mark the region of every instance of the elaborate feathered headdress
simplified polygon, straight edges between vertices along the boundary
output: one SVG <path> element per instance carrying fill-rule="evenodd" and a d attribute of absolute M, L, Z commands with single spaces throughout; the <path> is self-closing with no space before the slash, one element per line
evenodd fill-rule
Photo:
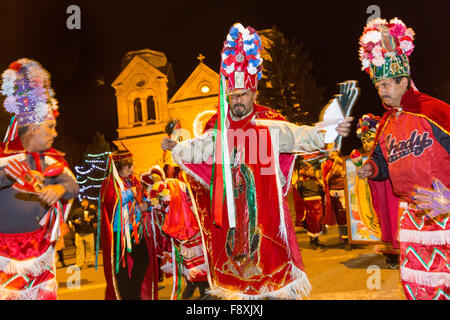
<path fill-rule="evenodd" d="M 127 150 L 117 150 L 112 153 L 112 158 L 114 161 L 118 161 L 126 159 L 130 159 L 134 157 L 133 156 L 131 152 Z"/>
<path fill-rule="evenodd" d="M 50 81 L 50 75 L 38 62 L 25 58 L 16 61 L 10 64 L 8 69 L 3 72 L 2 77 L 2 88 L 1 93 L 7 97 L 4 101 L 4 106 L 7 111 L 14 114 L 17 120 L 18 126 L 34 123 L 39 123 L 49 120 L 53 120 L 59 115 L 57 111 L 58 107 Z"/>
<path fill-rule="evenodd" d="M 227 94 L 237 90 L 247 90 L 256 91 L 258 81 L 262 76 L 262 64 L 263 60 L 260 55 L 262 46 L 260 37 L 252 27 L 245 28 L 239 23 L 235 23 L 231 28 L 223 47 L 222 54 L 221 73 L 225 76 L 228 81 L 227 86 Z"/>
<path fill-rule="evenodd" d="M 362 69 L 368 73 L 374 83 L 381 80 L 401 76 L 410 76 L 410 67 L 408 58 L 411 54 L 414 48 L 413 44 L 415 33 L 411 28 L 407 28 L 405 24 L 397 18 L 391 19 L 388 23 L 385 19 L 376 18 L 367 23 L 362 35 L 359 40 L 360 47 L 359 52 L 359 57 L 362 63 Z"/>
<path fill-rule="evenodd" d="M 38 123 L 51 120 L 55 120 L 58 115 L 58 105 L 54 96 L 54 92 L 50 85 L 50 75 L 38 62 L 26 58 L 22 58 L 10 64 L 7 70 L 2 73 L 2 82 L 1 93 L 5 96 L 4 105 L 6 111 L 14 114 L 6 133 L 4 141 L 10 141 L 17 137 L 17 127 L 29 124 Z"/>
<path fill-rule="evenodd" d="M 133 158 L 133 154 L 128 149 L 122 141 L 121 140 L 122 149 L 117 150 L 112 153 L 111 156 L 114 162 L 115 161 L 119 161 L 125 159 L 131 159 Z"/>

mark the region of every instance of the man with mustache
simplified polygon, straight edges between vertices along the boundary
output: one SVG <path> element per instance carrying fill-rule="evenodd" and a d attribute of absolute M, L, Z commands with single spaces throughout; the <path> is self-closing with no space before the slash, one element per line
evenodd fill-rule
<path fill-rule="evenodd" d="M 413 52 L 414 32 L 398 19 L 392 19 L 389 23 L 385 20 L 377 18 L 368 23 L 360 39 L 360 57 L 364 70 L 369 73 L 384 106 L 387 110 L 380 121 L 373 148 L 368 160 L 356 171 L 360 179 L 368 178 L 377 181 L 390 180 L 395 196 L 400 198 L 400 210 L 398 239 L 400 244 L 400 270 L 403 285 L 407 299 L 450 299 L 450 271 L 448 265 L 449 257 L 450 225 L 448 215 L 450 210 L 448 189 L 450 185 L 450 128 L 449 105 L 444 102 L 418 91 L 412 83 L 408 56 Z M 372 185 L 372 194 L 378 191 Z"/>
<path fill-rule="evenodd" d="M 2 94 L 6 96 L 4 103 L 6 111 L 15 113 L 4 142 L 0 146 L 0 299 L 57 299 L 57 284 L 55 276 L 55 242 L 61 235 L 60 226 L 64 221 L 70 208 L 71 201 L 78 193 L 79 188 L 75 178 L 64 159 L 64 154 L 51 147 L 57 135 L 56 129 L 57 103 L 53 97 L 54 93 L 50 85 L 50 76 L 37 61 L 23 58 L 12 63 L 2 75 Z"/>
<path fill-rule="evenodd" d="M 324 148 L 324 132 L 313 126 L 298 126 L 288 122 L 277 112 L 269 108 L 256 104 L 257 84 L 262 75 L 261 39 L 253 28 L 236 23 L 230 30 L 222 52 L 221 79 L 221 105 L 217 114 L 208 121 L 203 135 L 195 139 L 179 142 L 166 138 L 162 142 L 162 150 L 171 150 L 174 159 L 196 182 L 210 189 L 203 193 L 204 197 L 197 197 L 203 222 L 211 276 L 211 294 L 226 299 L 301 299 L 309 294 L 311 287 L 305 272 L 286 200 L 291 183 L 296 153 L 312 153 Z M 337 128 L 339 135 L 348 136 L 352 118 L 346 118 Z M 227 136 L 229 150 L 222 149 L 221 140 Z M 229 105 L 229 112 L 225 113 L 225 98 Z"/>

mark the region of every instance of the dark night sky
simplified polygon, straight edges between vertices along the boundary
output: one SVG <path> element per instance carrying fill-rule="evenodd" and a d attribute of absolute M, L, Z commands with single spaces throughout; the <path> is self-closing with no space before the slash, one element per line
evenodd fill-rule
<path fill-rule="evenodd" d="M 379 114 L 383 112 L 379 99 L 367 75 L 360 71 L 357 42 L 369 15 L 365 12 L 369 5 L 377 4 L 381 10 L 381 17 L 388 20 L 397 16 L 416 31 L 415 50 L 411 57 L 411 66 L 414 80 L 420 91 L 436 96 L 435 91 L 450 81 L 450 49 L 448 40 L 450 1 L 375 1 L 354 0 L 330 1 L 206 1 L 192 0 L 183 2 L 170 0 L 134 1 L 115 0 L 101 1 L 96 0 L 76 1 L 54 0 L 26 1 L 0 0 L 0 70 L 6 69 L 9 63 L 21 57 L 33 58 L 42 63 L 52 75 L 52 83 L 59 101 L 61 114 L 58 128 L 61 133 L 87 141 L 97 129 L 110 140 L 116 138 L 116 107 L 114 91 L 110 85 L 120 72 L 120 60 L 128 51 L 147 48 L 164 52 L 173 66 L 178 87 L 184 82 L 197 65 L 199 52 L 206 56 L 205 63 L 217 72 L 222 44 L 231 25 L 236 22 L 252 26 L 257 30 L 265 29 L 275 26 L 287 36 L 294 37 L 303 44 L 315 66 L 314 75 L 318 83 L 325 87 L 327 98 L 335 93 L 337 82 L 351 79 L 358 80 L 362 91 L 354 112 L 356 117 L 369 112 Z M 70 30 L 65 26 L 68 15 L 65 8 L 76 3 L 81 9 L 81 30 Z M 357 139 L 353 137 L 344 141 L 343 151 L 350 150 Z M 96 80 L 102 76 L 106 82 L 104 86 L 96 86 Z"/>

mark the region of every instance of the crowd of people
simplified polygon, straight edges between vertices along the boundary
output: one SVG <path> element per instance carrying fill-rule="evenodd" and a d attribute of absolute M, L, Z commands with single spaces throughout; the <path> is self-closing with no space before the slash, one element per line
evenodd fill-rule
<path fill-rule="evenodd" d="M 346 204 L 345 200 L 344 187 L 345 171 L 342 158 L 339 155 L 339 151 L 331 151 L 324 161 L 317 165 L 314 165 L 308 162 L 302 162 L 298 171 L 297 179 L 294 183 L 292 190 L 296 215 L 295 218 L 295 226 L 304 228 L 307 232 L 310 238 L 310 245 L 312 249 L 324 248 L 323 244 L 319 242 L 319 235 L 328 233 L 328 227 L 338 224 L 339 242 L 340 247 L 346 250 L 350 250 L 351 246 L 348 240 Z"/>
<path fill-rule="evenodd" d="M 25 59 L 14 61 L 3 74 L 2 90 L 6 110 L 14 114 L 0 152 L 0 299 L 57 299 L 55 260 L 56 251 L 63 265 L 62 240 L 70 227 L 75 231 L 76 264 L 80 269 L 94 265 L 94 248 L 102 251 L 107 300 L 137 300 L 158 299 L 159 284 L 164 277 L 172 277 L 173 289 L 170 299 L 189 299 L 198 286 L 202 299 L 301 299 L 309 295 L 311 286 L 303 264 L 294 226 L 303 226 L 310 237 L 310 246 L 314 249 L 324 247 L 319 238 L 332 225 L 337 225 L 341 247 L 350 251 L 344 189 L 345 169 L 338 150 L 326 146 L 326 130 L 316 125 L 298 125 L 290 123 L 277 111 L 257 104 L 257 85 L 262 76 L 261 39 L 253 28 L 236 23 L 229 31 L 221 54 L 220 83 L 220 101 L 217 112 L 206 124 L 201 136 L 183 142 L 168 136 L 161 141 L 161 149 L 170 153 L 175 164 L 156 166 L 138 176 L 134 172 L 133 154 L 128 150 L 118 150 L 110 154 L 96 210 L 83 200 L 80 207 L 71 209 L 73 200 L 78 195 L 79 187 L 61 152 L 51 148 L 56 135 L 57 104 L 47 71 L 36 61 Z M 388 21 L 377 18 L 368 23 L 360 40 L 360 58 L 387 110 L 376 122 L 358 127 L 367 158 L 362 164 L 355 156 L 356 174 L 368 191 L 380 224 L 382 240 L 391 246 L 383 252 L 393 267 L 399 266 L 406 299 L 448 299 L 450 295 L 449 243 L 450 128 L 447 104 L 418 91 L 412 82 L 408 57 L 413 49 L 414 32 L 398 19 Z M 328 155 L 318 166 L 303 160 L 296 183 L 291 183 L 297 157 L 324 153 Z M 343 138 L 350 134 L 353 117 L 346 117 L 329 130 Z M 294 193 L 296 216 L 293 225 L 287 200 L 289 192 Z"/>

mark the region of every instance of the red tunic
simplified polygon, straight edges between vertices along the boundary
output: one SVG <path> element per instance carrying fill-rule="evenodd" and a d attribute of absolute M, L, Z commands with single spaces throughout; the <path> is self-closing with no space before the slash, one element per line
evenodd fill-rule
<path fill-rule="evenodd" d="M 309 293 L 310 285 L 304 271 L 299 249 L 287 204 L 287 194 L 290 184 L 289 169 L 296 158 L 292 155 L 279 155 L 280 167 L 287 181 L 284 189 L 277 185 L 275 168 L 270 166 L 274 162 L 270 134 L 267 134 L 268 128 L 256 124 L 252 118 L 284 121 L 283 117 L 269 108 L 254 105 L 253 113 L 240 121 L 234 121 L 229 117 L 230 129 L 241 129 L 245 132 L 252 130 L 256 133 L 256 150 L 259 150 L 260 144 L 268 147 L 265 153 L 270 159 L 262 159 L 262 154 L 258 154 L 258 164 L 248 158 L 255 155 L 249 151 L 255 150 L 255 145 L 250 146 L 248 138 L 245 143 L 229 140 L 235 147 L 234 154 L 243 154 L 245 159 L 236 166 L 232 166 L 233 191 L 236 210 L 236 228 L 230 229 L 225 202 L 222 211 L 222 228 L 214 224 L 214 217 L 209 208 L 201 205 L 209 205 L 208 199 L 198 202 L 199 211 L 207 217 L 201 221 L 205 224 L 205 234 L 212 278 L 211 293 L 228 299 L 259 299 L 267 297 L 290 298 L 301 298 Z M 183 162 L 182 167 L 203 185 L 210 186 L 212 167 L 209 163 L 195 164 Z M 205 130 L 212 128 L 216 119 L 215 115 L 206 125 Z M 209 197 L 209 191 L 197 192 L 197 196 Z M 286 234 L 286 240 L 281 235 L 282 233 Z"/>

